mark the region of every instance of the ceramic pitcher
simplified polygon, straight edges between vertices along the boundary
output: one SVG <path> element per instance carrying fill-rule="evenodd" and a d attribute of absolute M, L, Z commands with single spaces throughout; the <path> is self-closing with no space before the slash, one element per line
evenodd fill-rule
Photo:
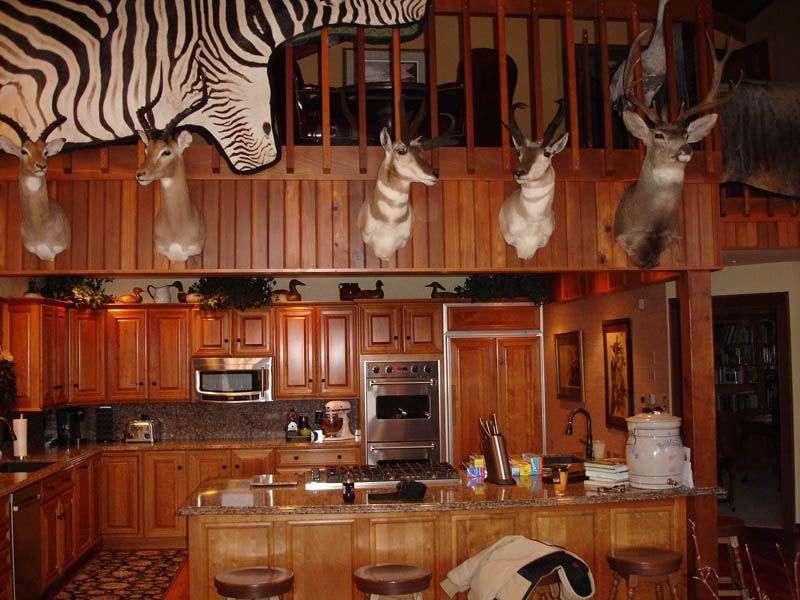
<path fill-rule="evenodd" d="M 173 285 L 166 285 L 157 287 L 152 285 L 148 285 L 147 288 L 148 293 L 155 303 L 171 303 L 170 291 L 170 287 Z"/>

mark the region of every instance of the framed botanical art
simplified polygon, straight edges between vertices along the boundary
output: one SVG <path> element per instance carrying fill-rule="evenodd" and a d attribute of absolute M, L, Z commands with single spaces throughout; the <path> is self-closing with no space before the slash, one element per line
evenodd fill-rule
<path fill-rule="evenodd" d="M 556 396 L 560 400 L 567 400 L 584 401 L 583 352 L 581 331 L 573 331 L 555 335 Z"/>
<path fill-rule="evenodd" d="M 630 318 L 602 322 L 602 334 L 604 353 L 604 360 L 606 403 L 606 423 L 608 427 L 626 428 L 626 417 L 632 415 L 634 410 L 633 393 L 633 377 L 631 343 L 631 331 Z"/>

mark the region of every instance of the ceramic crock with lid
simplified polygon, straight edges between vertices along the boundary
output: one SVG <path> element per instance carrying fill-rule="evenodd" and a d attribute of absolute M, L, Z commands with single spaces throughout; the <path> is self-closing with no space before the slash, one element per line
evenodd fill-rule
<path fill-rule="evenodd" d="M 654 489 L 667 489 L 680 485 L 684 459 L 684 451 L 680 433 L 681 418 L 661 412 L 642 413 L 626 418 L 628 433 L 626 445 L 626 462 L 629 469 L 630 485 L 637 488 Z"/>

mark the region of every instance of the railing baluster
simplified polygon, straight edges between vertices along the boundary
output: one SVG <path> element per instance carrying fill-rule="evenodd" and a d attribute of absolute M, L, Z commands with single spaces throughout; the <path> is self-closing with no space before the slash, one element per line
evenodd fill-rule
<path fill-rule="evenodd" d="M 295 83 L 294 65 L 294 55 L 292 43 L 287 41 L 285 44 L 285 133 L 285 167 L 287 173 L 294 173 L 295 162 L 294 157 L 294 148 L 295 144 L 294 135 Z"/>
<path fill-rule="evenodd" d="M 637 0 L 631 0 L 631 6 L 630 10 L 631 14 L 630 27 L 630 44 L 639 35 L 640 31 L 639 9 Z M 641 45 L 635 51 L 634 57 L 637 62 L 635 68 L 635 78 L 637 82 L 635 92 L 639 97 L 643 97 L 642 81 L 642 67 L 640 58 L 642 50 Z M 640 160 L 643 160 L 646 150 L 643 143 L 637 142 Z M 641 115 L 641 111 L 636 111 Z"/>
<path fill-rule="evenodd" d="M 365 37 L 364 28 L 359 27 L 357 31 L 357 45 L 356 60 L 357 82 L 358 116 L 359 161 L 359 171 L 363 174 L 367 172 L 367 161 L 368 157 L 367 138 L 366 90 L 365 75 Z"/>
<path fill-rule="evenodd" d="M 613 127 L 610 94 L 610 83 L 608 49 L 608 21 L 607 21 L 605 0 L 599 0 L 597 4 L 599 27 L 601 86 L 603 109 L 604 153 L 604 170 L 606 175 L 612 171 L 614 166 Z"/>
<path fill-rule="evenodd" d="M 708 26 L 703 2 L 699 2 L 697 7 L 696 34 L 696 38 L 697 58 L 696 63 L 698 67 L 699 87 L 698 102 L 707 94 L 710 84 L 710 69 L 709 54 L 714 48 L 709 49 L 706 37 L 706 31 L 708 31 Z M 710 136 L 706 136 L 702 142 L 703 149 L 705 157 L 705 167 L 707 172 L 713 172 L 714 168 L 713 143 L 716 133 Z M 711 32 L 713 36 L 713 29 Z"/>
<path fill-rule="evenodd" d="M 461 17 L 462 41 L 462 57 L 464 92 L 465 120 L 466 146 L 466 166 L 468 174 L 474 173 L 475 167 L 474 134 L 473 72 L 472 68 L 470 7 L 469 0 L 463 0 Z"/>
<path fill-rule="evenodd" d="M 743 184 L 743 200 L 744 198 L 743 207 L 743 212 L 744 216 L 749 217 L 751 214 L 751 189 L 749 185 Z"/>
<path fill-rule="evenodd" d="M 581 96 L 582 112 L 582 124 L 587 148 L 595 148 L 593 136 L 592 117 L 591 86 L 591 59 L 589 47 L 589 37 L 587 29 L 583 29 L 581 42 L 582 46 L 582 56 L 583 70 L 581 76 L 582 92 Z"/>
<path fill-rule="evenodd" d="M 400 63 L 401 55 L 401 50 L 399 29 L 395 28 L 392 31 L 392 53 L 391 51 L 392 67 L 393 97 L 393 109 L 395 128 L 395 132 L 394 139 L 398 139 L 406 133 L 402 131 L 403 124 L 401 118 L 400 104 L 402 95 L 402 87 Z"/>
<path fill-rule="evenodd" d="M 571 158 L 573 171 L 580 169 L 579 117 L 578 111 L 576 61 L 574 31 L 574 7 L 573 0 L 565 0 L 564 6 L 565 14 L 564 22 L 565 32 L 565 42 L 567 53 L 567 81 L 564 86 L 568 95 L 568 102 Z"/>
<path fill-rule="evenodd" d="M 672 119 L 676 118 L 679 105 L 677 87 L 676 60 L 673 39 L 673 24 L 670 4 L 668 3 L 665 8 L 663 26 L 665 45 L 665 49 L 667 60 L 666 83 L 668 92 L 669 118 Z"/>
<path fill-rule="evenodd" d="M 531 99 L 534 106 L 532 107 L 533 127 L 536 139 L 541 139 L 544 133 L 542 87 L 541 49 L 540 6 L 539 0 L 532 0 L 531 6 L 530 29 L 530 42 L 531 46 L 530 61 Z"/>
<path fill-rule="evenodd" d="M 438 136 L 439 130 L 438 82 L 436 64 L 437 60 L 436 53 L 436 40 L 435 15 L 431 15 L 428 19 L 426 30 L 426 44 L 427 74 L 429 94 L 430 118 L 430 137 Z M 431 152 L 431 164 L 435 167 L 439 167 L 439 148 L 434 148 Z"/>
<path fill-rule="evenodd" d="M 497 43 L 496 43 L 498 55 L 498 71 L 500 107 L 500 117 L 502 122 L 509 123 L 508 71 L 507 73 L 506 40 L 505 0 L 496 0 Z M 504 171 L 508 171 L 511 166 L 511 156 L 509 144 L 509 137 L 507 129 L 500 124 L 500 139 L 502 163 Z"/>
<path fill-rule="evenodd" d="M 322 116 L 322 159 L 323 173 L 328 175 L 331 171 L 331 130 L 330 107 L 330 75 L 329 44 L 329 30 L 327 25 L 322 27 L 320 39 L 320 85 Z"/>

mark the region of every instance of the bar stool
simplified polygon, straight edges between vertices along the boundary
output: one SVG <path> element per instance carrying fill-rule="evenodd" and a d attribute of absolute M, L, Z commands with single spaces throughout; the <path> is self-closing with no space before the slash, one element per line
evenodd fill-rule
<path fill-rule="evenodd" d="M 218 593 L 226 598 L 238 600 L 259 600 L 264 599 L 277 600 L 285 593 L 291 590 L 294 576 L 292 571 L 277 567 L 256 567 L 238 568 L 222 572 L 215 576 L 215 586 Z"/>
<path fill-rule="evenodd" d="M 749 600 L 750 596 L 745 584 L 743 567 L 739 547 L 739 538 L 745 535 L 745 524 L 742 519 L 728 516 L 719 516 L 717 521 L 718 543 L 726 546 L 729 553 L 731 576 L 718 576 L 719 584 L 731 584 L 732 588 L 719 589 L 718 596 L 727 596 L 738 597 Z"/>
<path fill-rule="evenodd" d="M 625 578 L 628 589 L 628 599 L 632 598 L 640 577 L 656 582 L 656 598 L 663 598 L 662 582 L 666 581 L 669 586 L 672 600 L 679 600 L 677 588 L 679 579 L 678 574 L 682 559 L 682 555 L 678 552 L 664 549 L 644 547 L 614 550 L 608 554 L 607 559 L 614 573 L 614 577 L 609 599 L 615 600 L 620 579 Z"/>
<path fill-rule="evenodd" d="M 370 600 L 376 600 L 383 595 L 395 596 L 411 594 L 414 600 L 422 600 L 422 592 L 429 587 L 432 575 L 431 570 L 422 566 L 391 563 L 383 563 L 363 566 L 356 569 L 353 574 L 354 581 L 358 590 L 364 593 L 364 597 Z"/>

